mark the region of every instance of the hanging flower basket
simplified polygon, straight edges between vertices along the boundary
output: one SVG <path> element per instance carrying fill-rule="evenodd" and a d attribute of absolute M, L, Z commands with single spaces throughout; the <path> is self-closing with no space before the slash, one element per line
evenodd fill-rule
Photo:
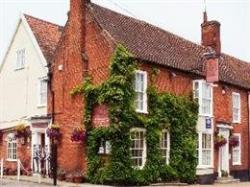
<path fill-rule="evenodd" d="M 31 133 L 30 129 L 23 124 L 18 125 L 15 129 L 15 138 L 18 139 L 25 139 L 25 140 L 30 137 Z"/>
<path fill-rule="evenodd" d="M 55 124 L 53 124 L 49 126 L 46 132 L 47 136 L 51 139 L 58 141 L 60 139 L 61 135 L 59 125 Z"/>
<path fill-rule="evenodd" d="M 85 130 L 81 127 L 77 127 L 76 129 L 75 127 L 71 136 L 71 141 L 74 142 L 84 142 L 86 138 L 86 134 Z"/>
<path fill-rule="evenodd" d="M 239 145 L 239 137 L 235 136 L 231 136 L 229 139 L 229 144 L 231 147 L 235 147 Z"/>
<path fill-rule="evenodd" d="M 218 148 L 226 144 L 227 142 L 226 138 L 222 135 L 216 135 L 214 139 L 215 147 Z"/>

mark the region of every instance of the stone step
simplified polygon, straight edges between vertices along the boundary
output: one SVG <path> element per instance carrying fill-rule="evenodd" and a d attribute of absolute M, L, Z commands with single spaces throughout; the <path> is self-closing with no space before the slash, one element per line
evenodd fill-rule
<path fill-rule="evenodd" d="M 231 176 L 227 176 L 229 177 L 221 177 L 216 180 L 215 183 L 220 184 L 225 184 L 236 183 L 240 182 L 240 179 L 236 179 Z"/>

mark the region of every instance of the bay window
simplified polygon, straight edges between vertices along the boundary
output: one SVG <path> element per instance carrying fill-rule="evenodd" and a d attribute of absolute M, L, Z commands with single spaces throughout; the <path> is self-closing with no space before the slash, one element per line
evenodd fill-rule
<path fill-rule="evenodd" d="M 194 80 L 193 88 L 194 94 L 194 98 L 198 100 L 199 106 L 199 115 L 208 116 L 212 116 L 213 111 L 212 106 L 212 86 L 208 83 L 207 83 L 203 80 L 196 80 L 195 82 Z"/>
<path fill-rule="evenodd" d="M 199 114 L 197 126 L 198 139 L 197 146 L 198 167 L 205 168 L 209 168 L 213 166 L 213 89 L 211 85 L 204 80 L 195 80 L 193 83 L 193 93 L 194 99 L 196 99 L 199 105 Z"/>

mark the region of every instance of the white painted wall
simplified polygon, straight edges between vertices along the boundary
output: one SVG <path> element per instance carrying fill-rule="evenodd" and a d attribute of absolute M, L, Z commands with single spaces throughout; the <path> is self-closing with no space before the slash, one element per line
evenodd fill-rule
<path fill-rule="evenodd" d="M 44 65 L 37 49 L 34 44 L 34 40 L 27 24 L 23 18 L 18 25 L 16 33 L 14 37 L 11 45 L 3 63 L 3 67 L 0 70 L 0 129 L 17 125 L 20 121 L 36 115 L 40 116 L 47 114 L 47 106 L 41 107 L 38 106 L 38 97 L 39 91 L 38 87 L 39 83 L 39 79 L 47 76 L 48 69 Z M 16 60 L 16 50 L 25 48 L 26 52 L 26 61 L 25 68 L 20 70 L 15 70 Z"/>

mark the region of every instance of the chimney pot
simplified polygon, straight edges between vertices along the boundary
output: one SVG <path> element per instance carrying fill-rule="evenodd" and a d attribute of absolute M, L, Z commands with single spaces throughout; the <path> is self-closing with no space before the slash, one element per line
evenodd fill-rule
<path fill-rule="evenodd" d="M 208 22 L 206 12 L 204 15 L 204 21 L 201 25 L 201 41 L 202 45 L 206 47 L 210 47 L 214 49 L 216 53 L 216 56 L 219 56 L 221 53 L 221 49 L 220 32 L 220 23 L 217 21 L 209 21 Z"/>

